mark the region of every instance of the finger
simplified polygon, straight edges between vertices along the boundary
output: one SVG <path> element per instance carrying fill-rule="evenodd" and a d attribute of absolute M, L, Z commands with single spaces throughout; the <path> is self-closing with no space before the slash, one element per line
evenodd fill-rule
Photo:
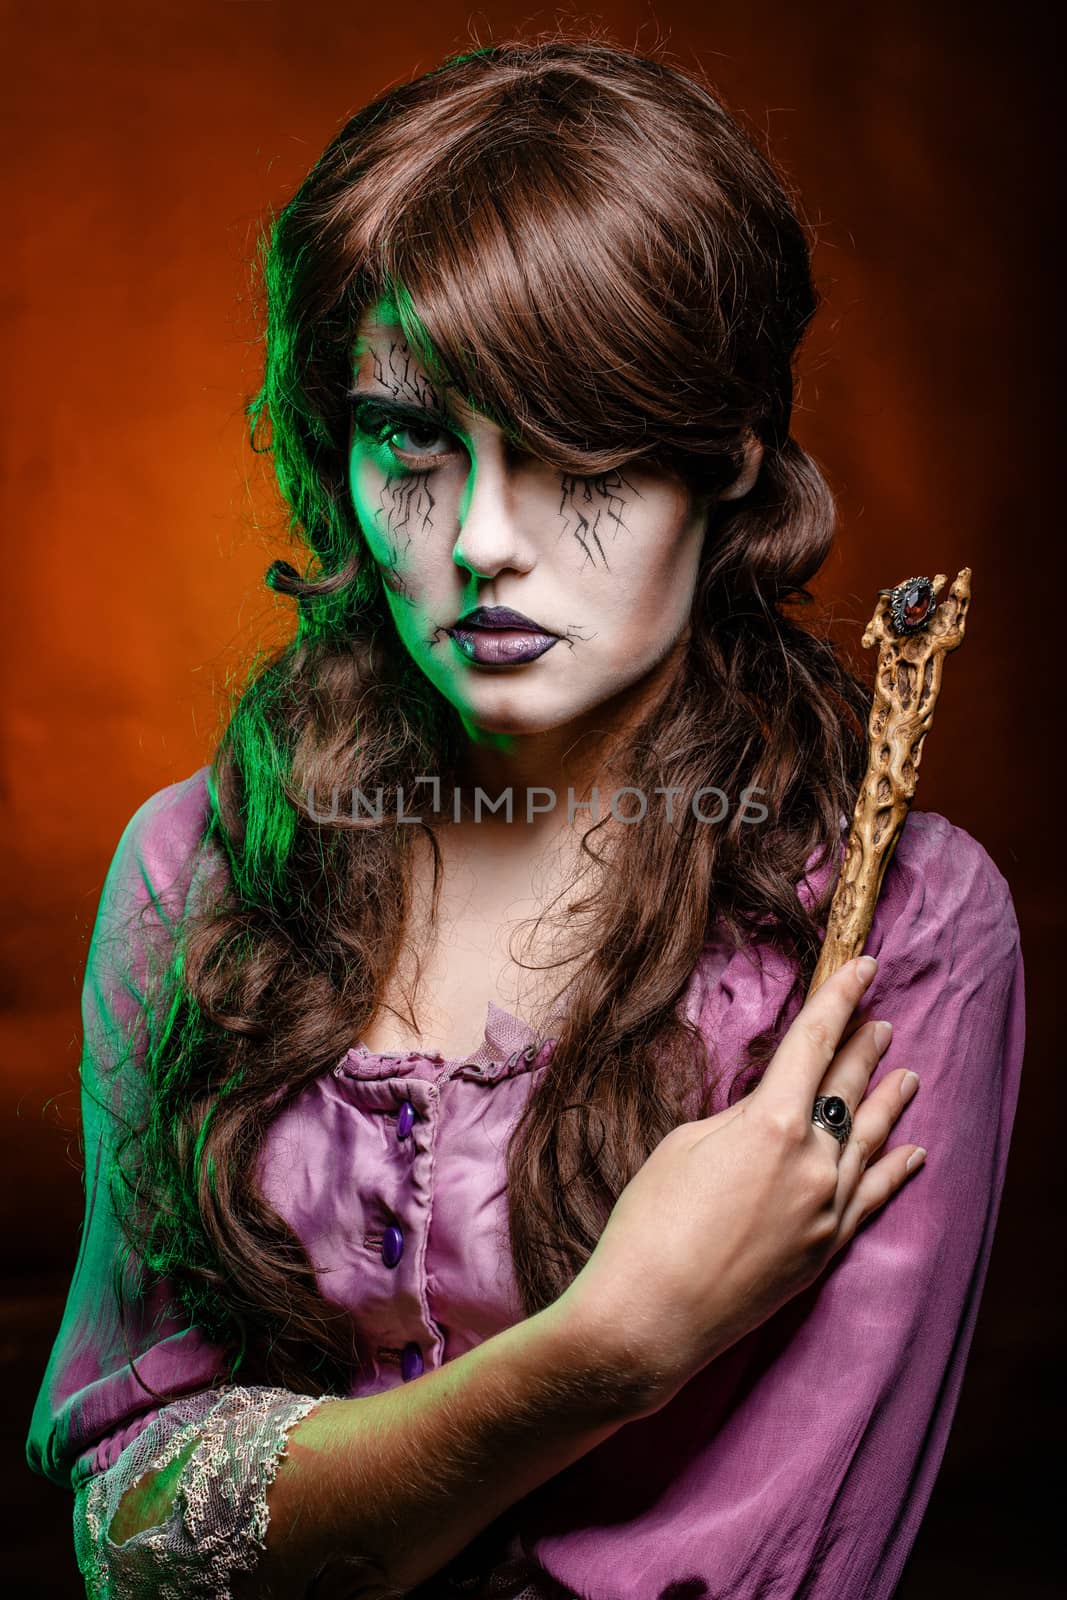
<path fill-rule="evenodd" d="M 841 1040 L 841 1044 L 847 1043 L 860 1029 L 866 1025 L 869 1019 L 854 1013 L 850 1019 L 842 1033 Z"/>
<path fill-rule="evenodd" d="M 881 1148 L 904 1108 L 908 1104 L 918 1087 L 918 1075 L 902 1067 L 889 1074 L 861 1102 L 854 1117 L 851 1135 L 842 1152 L 835 1201 L 838 1211 L 843 1214 L 872 1156 Z"/>
<path fill-rule="evenodd" d="M 874 958 L 865 956 L 851 960 L 829 978 L 802 1006 L 765 1071 L 758 1091 L 765 1100 L 772 1100 L 795 1111 L 800 1103 L 810 1108 L 839 1046 L 845 1027 L 878 968 Z"/>
<path fill-rule="evenodd" d="M 823 1096 L 840 1096 L 854 1115 L 868 1090 L 871 1076 L 890 1042 L 892 1035 L 892 1025 L 884 1020 L 867 1020 L 850 1035 L 848 1039 L 839 1049 L 817 1093 Z"/>
<path fill-rule="evenodd" d="M 862 1223 L 888 1200 L 919 1170 L 926 1152 L 911 1143 L 893 1147 L 866 1169 L 853 1196 L 841 1217 L 835 1251 L 848 1241 Z M 918 1158 L 908 1171 L 907 1164 L 916 1154 Z"/>

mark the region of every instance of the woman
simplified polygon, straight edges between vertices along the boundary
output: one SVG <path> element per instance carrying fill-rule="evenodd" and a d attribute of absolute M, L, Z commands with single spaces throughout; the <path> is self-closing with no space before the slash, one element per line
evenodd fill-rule
<path fill-rule="evenodd" d="M 74 1489 L 78 1557 L 90 1594 L 587 1596 L 591 1599 L 891 1595 L 928 1499 L 958 1395 L 1001 1193 L 1022 1049 L 1022 964 L 1008 886 L 979 843 L 935 814 L 910 815 L 885 881 L 867 951 L 803 1004 L 863 763 L 867 690 L 789 612 L 828 553 L 834 512 L 824 479 L 790 434 L 793 360 L 815 307 L 806 237 L 779 179 L 706 89 L 668 65 L 596 43 L 552 40 L 479 50 L 382 97 L 343 128 L 275 224 L 265 256 L 267 361 L 252 428 L 268 421 L 277 478 L 312 560 L 268 575 L 299 607 L 294 640 L 253 674 L 212 765 L 148 799 L 124 831 L 102 897 L 84 988 L 87 1209 L 82 1251 L 28 1443 L 33 1466 Z M 853 1124 L 836 1133 L 814 1113 L 819 1096 L 844 1099 Z"/>

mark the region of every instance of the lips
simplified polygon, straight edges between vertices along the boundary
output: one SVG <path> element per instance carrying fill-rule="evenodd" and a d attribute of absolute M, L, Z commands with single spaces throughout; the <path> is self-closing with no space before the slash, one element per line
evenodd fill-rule
<path fill-rule="evenodd" d="M 509 607 L 498 606 L 486 607 L 480 605 L 446 630 L 465 660 L 485 666 L 503 667 L 520 665 L 536 659 L 558 643 L 560 637 L 525 615 Z"/>
<path fill-rule="evenodd" d="M 464 616 L 454 625 L 458 628 L 469 628 L 474 627 L 492 630 L 520 630 L 544 636 L 551 634 L 551 630 L 525 615 L 509 607 L 501 606 L 478 606 Z"/>
<path fill-rule="evenodd" d="M 465 630 L 457 627 L 448 631 L 461 655 L 469 661 L 483 666 L 500 667 L 520 666 L 537 659 L 559 643 L 559 636 L 500 629 L 472 628 Z"/>

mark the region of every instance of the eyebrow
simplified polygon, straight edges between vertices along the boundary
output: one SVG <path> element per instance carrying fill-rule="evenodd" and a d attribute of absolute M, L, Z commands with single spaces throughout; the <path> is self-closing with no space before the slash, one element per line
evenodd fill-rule
<path fill-rule="evenodd" d="M 427 419 L 437 422 L 447 431 L 456 432 L 461 425 L 443 410 L 397 399 L 353 386 L 346 391 L 346 398 L 350 401 L 357 416 L 379 416 L 383 419 L 406 419 L 424 423 Z"/>

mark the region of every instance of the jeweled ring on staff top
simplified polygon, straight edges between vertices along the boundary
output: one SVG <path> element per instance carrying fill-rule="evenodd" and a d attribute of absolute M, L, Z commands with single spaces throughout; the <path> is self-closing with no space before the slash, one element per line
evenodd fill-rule
<path fill-rule="evenodd" d="M 842 1146 L 846 1144 L 852 1130 L 852 1116 L 844 1100 L 836 1096 L 820 1096 L 815 1100 L 812 1119 L 814 1123 L 832 1133 Z"/>

